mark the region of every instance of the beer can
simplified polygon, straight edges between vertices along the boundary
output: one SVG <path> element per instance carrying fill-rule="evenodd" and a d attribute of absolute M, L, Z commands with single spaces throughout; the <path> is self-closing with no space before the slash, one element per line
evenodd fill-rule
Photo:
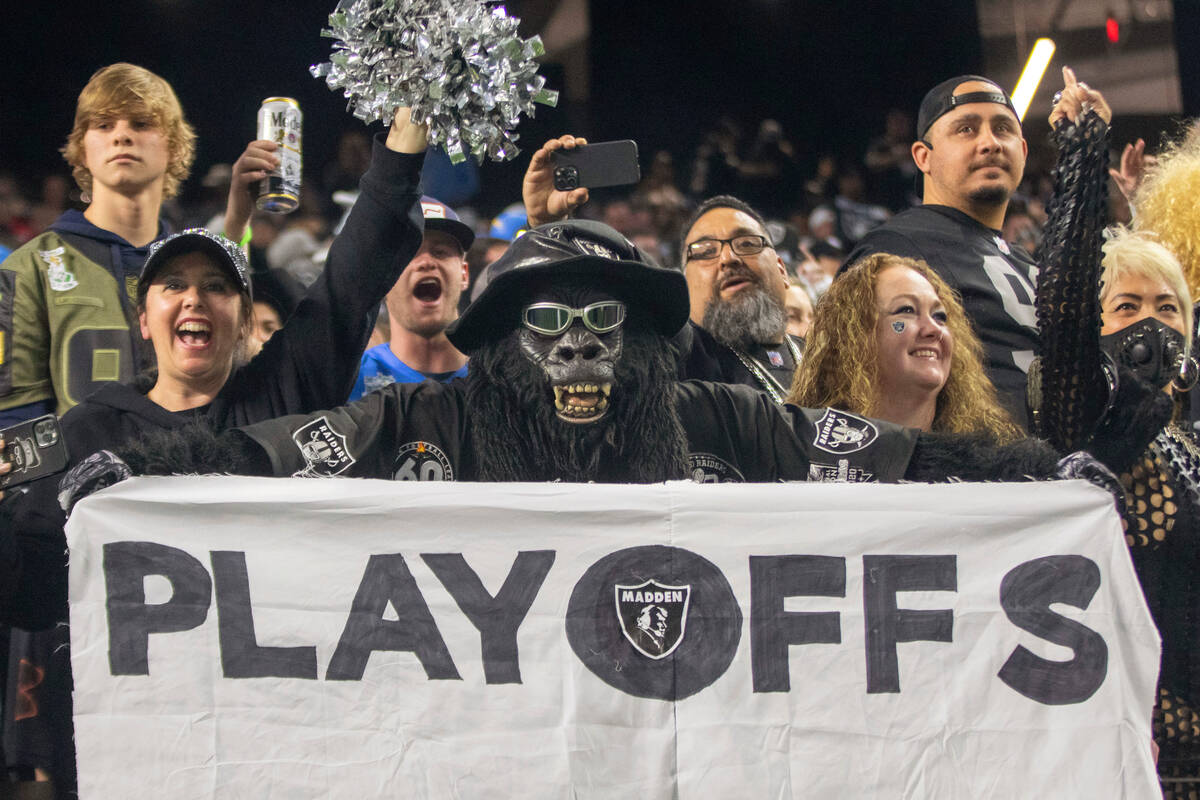
<path fill-rule="evenodd" d="M 280 146 L 276 153 L 281 163 L 268 177 L 260 181 L 256 203 L 258 208 L 270 212 L 284 214 L 295 210 L 299 205 L 301 181 L 302 154 L 301 131 L 302 115 L 296 100 L 285 97 L 271 97 L 263 101 L 257 116 L 257 138 L 274 141 Z"/>

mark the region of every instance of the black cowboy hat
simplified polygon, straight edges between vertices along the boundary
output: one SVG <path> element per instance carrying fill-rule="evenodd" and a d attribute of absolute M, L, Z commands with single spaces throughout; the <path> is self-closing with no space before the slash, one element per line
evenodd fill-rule
<path fill-rule="evenodd" d="M 459 351 L 469 354 L 490 339 L 503 335 L 517 324 L 519 307 L 529 302 L 532 285 L 547 278 L 582 277 L 595 280 L 598 287 L 613 294 L 631 307 L 642 309 L 657 331 L 667 337 L 677 333 L 687 321 L 690 310 L 686 280 L 680 271 L 652 266 L 628 239 L 610 227 L 599 222 L 571 220 L 546 224 L 530 230 L 519 236 L 502 256 L 488 267 L 484 274 L 487 280 L 486 288 L 446 332 L 451 342 Z"/>

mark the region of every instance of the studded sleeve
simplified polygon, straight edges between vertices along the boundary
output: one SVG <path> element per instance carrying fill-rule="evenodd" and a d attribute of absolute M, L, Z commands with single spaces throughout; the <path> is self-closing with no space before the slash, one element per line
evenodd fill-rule
<path fill-rule="evenodd" d="M 1102 413 L 1109 389 L 1101 367 L 1099 286 L 1102 238 L 1107 213 L 1108 126 L 1094 112 L 1086 115 L 1081 125 L 1061 122 L 1051 134 L 1058 149 L 1058 160 L 1053 174 L 1055 186 L 1041 245 L 1035 258 L 1040 267 L 1036 304 L 1036 312 L 1040 335 L 1040 407 L 1034 416 L 1033 432 L 1064 453 L 1085 448 Z"/>

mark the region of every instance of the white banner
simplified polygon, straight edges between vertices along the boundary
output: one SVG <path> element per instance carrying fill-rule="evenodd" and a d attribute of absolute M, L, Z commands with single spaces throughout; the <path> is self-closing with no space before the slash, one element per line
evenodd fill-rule
<path fill-rule="evenodd" d="M 1107 494 L 1083 483 L 919 485 L 753 484 L 634 486 L 452 483 L 186 477 L 129 480 L 82 502 L 68 524 L 76 737 L 82 798 L 630 798 L 991 798 L 1156 797 L 1149 722 L 1157 675 L 1158 641 Z"/>

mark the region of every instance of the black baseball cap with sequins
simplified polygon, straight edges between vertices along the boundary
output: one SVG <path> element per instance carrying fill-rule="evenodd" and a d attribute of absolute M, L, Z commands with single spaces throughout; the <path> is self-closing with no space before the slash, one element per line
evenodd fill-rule
<path fill-rule="evenodd" d="M 152 244 L 138 281 L 138 298 L 140 302 L 144 299 L 155 276 L 171 258 L 188 253 L 200 251 L 208 255 L 227 272 L 241 293 L 252 297 L 248 260 L 238 244 L 205 228 L 190 228 Z"/>

